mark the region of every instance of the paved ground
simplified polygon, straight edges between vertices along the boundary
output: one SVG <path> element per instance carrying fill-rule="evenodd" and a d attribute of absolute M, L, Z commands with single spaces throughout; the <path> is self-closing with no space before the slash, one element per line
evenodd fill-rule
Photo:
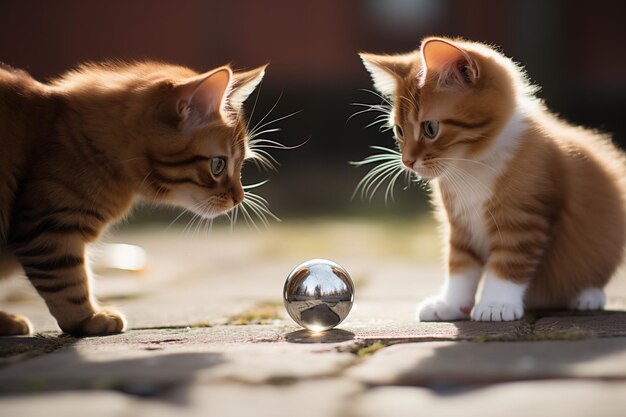
<path fill-rule="evenodd" d="M 229 416 L 415 416 L 481 415 L 626 416 L 626 275 L 622 272 L 609 287 L 610 310 L 602 313 L 533 312 L 517 323 L 418 323 L 413 320 L 415 303 L 438 289 L 441 272 L 435 259 L 439 244 L 430 225 L 316 222 L 307 224 L 279 225 L 266 232 L 215 230 L 211 234 L 175 231 L 113 232 L 104 241 L 140 244 L 148 254 L 148 267 L 138 274 L 104 269 L 99 261 L 93 266 L 101 273 L 96 286 L 99 297 L 125 311 L 131 328 L 123 335 L 77 339 L 61 335 L 44 306 L 22 278 L 0 283 L 0 309 L 28 314 L 39 333 L 34 337 L 0 338 L 0 416 L 73 415 L 106 416 L 167 416 L 176 414 Z M 293 266 L 315 256 L 333 259 L 350 271 L 357 288 L 356 306 L 340 328 L 319 336 L 301 330 L 287 317 L 281 305 L 282 284 Z"/>

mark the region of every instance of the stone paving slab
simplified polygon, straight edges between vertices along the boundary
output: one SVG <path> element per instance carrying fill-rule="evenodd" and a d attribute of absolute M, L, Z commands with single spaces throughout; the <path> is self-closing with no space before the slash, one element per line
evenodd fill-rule
<path fill-rule="evenodd" d="M 149 404 L 137 404 L 130 410 L 136 413 L 131 415 L 146 415 L 158 417 L 170 417 L 175 412 L 182 412 L 186 415 L 197 416 L 213 416 L 296 417 L 341 417 L 345 415 L 344 408 L 354 395 L 364 389 L 359 383 L 336 378 L 326 378 L 315 380 L 309 380 L 286 385 L 246 385 L 229 383 L 217 385 L 197 384 L 185 390 L 181 390 L 166 397 L 178 406 L 172 407 L 164 407 L 153 402 Z"/>
<path fill-rule="evenodd" d="M 374 385 L 393 384 L 414 385 L 491 383 L 515 380 L 553 378 L 626 378 L 626 338 L 595 338 L 574 341 L 512 342 L 414 342 L 421 337 L 413 331 L 408 338 L 369 338 L 364 334 L 343 329 L 337 329 L 326 334 L 311 334 L 291 325 L 250 325 L 246 326 L 218 326 L 211 328 L 191 328 L 136 330 L 120 335 L 85 339 L 64 338 L 65 346 L 54 352 L 0 369 L 0 391 L 17 391 L 35 388 L 43 390 L 53 389 L 112 388 L 134 393 L 144 391 L 157 392 L 174 384 L 192 379 L 206 382 L 225 381 L 260 383 L 276 380 L 285 381 L 334 376 L 346 369 L 347 375 L 361 382 Z M 383 345 L 393 343 L 362 362 L 352 353 L 374 341 Z M 3 338 L 0 348 L 13 344 L 29 344 L 29 338 Z M 35 346 L 42 341 L 34 337 L 30 342 Z M 435 339 L 424 332 L 428 339 Z"/>
<path fill-rule="evenodd" d="M 563 333 L 580 331 L 578 332 L 586 333 L 590 336 L 602 337 L 621 336 L 626 336 L 626 312 L 622 311 L 608 311 L 598 312 L 583 312 L 579 313 L 565 312 L 554 312 L 548 317 L 544 317 L 537 320 L 534 324 L 534 332 L 539 333 L 547 334 L 560 332 Z"/>
<path fill-rule="evenodd" d="M 434 323 L 430 322 L 417 322 L 409 316 L 409 320 L 387 321 L 348 321 L 341 328 L 354 333 L 356 339 L 373 340 L 427 341 L 434 340 L 482 340 L 487 338 L 494 339 L 512 337 L 516 338 L 526 336 L 531 330 L 531 325 L 525 321 L 490 323 L 466 321 Z"/>
<path fill-rule="evenodd" d="M 347 370 L 348 375 L 367 384 L 374 385 L 455 386 L 466 384 L 482 384 L 534 379 L 559 378 L 588 378 L 626 380 L 626 338 L 610 338 L 598 339 L 594 338 L 578 341 L 502 342 L 472 343 L 468 342 L 432 342 L 399 344 L 382 349 L 366 361 Z"/>
<path fill-rule="evenodd" d="M 130 417 L 128 411 L 137 400 L 122 393 L 114 391 L 67 391 L 63 392 L 23 393 L 0 397 L 0 406 L 3 416 L 18 417 L 36 417 L 40 416 L 53 417 L 82 416 L 87 415 L 91 417 Z"/>
<path fill-rule="evenodd" d="M 283 335 L 293 332 L 296 327 L 264 326 L 220 326 L 215 328 L 197 329 L 160 329 L 140 331 L 132 331 L 122 335 L 95 338 L 67 339 L 66 345 L 55 352 L 0 369 L 0 391 L 10 392 L 34 389 L 45 390 L 110 388 L 141 395 L 154 395 L 177 384 L 187 383 L 191 381 L 214 382 L 236 381 L 246 383 L 280 382 L 334 376 L 353 363 L 356 357 L 347 351 L 340 351 L 333 346 L 317 343 L 290 343 L 284 340 Z"/>
<path fill-rule="evenodd" d="M 88 415 L 92 417 L 125 417 L 148 416 L 154 417 L 189 416 L 237 417 L 241 416 L 268 417 L 336 417 L 345 416 L 344 409 L 345 404 L 350 402 L 350 398 L 362 389 L 360 384 L 338 379 L 322 379 L 285 385 L 248 385 L 233 383 L 226 383 L 217 385 L 201 384 L 174 387 L 156 401 L 139 398 L 112 391 L 61 392 L 37 394 L 23 394 L 11 397 L 1 398 L 3 415 L 14 417 L 31 417 L 44 414 L 49 417 L 63 417 L 69 415 Z"/>
<path fill-rule="evenodd" d="M 238 384 L 202 385 L 174 389 L 164 398 L 157 401 L 149 401 L 112 391 L 64 392 L 20 395 L 2 398 L 2 414 L 14 417 L 31 417 L 45 412 L 46 416 L 84 415 L 86 409 L 92 417 L 125 417 L 148 415 L 156 417 L 177 415 L 201 416 L 316 417 L 377 417 L 382 416 L 405 417 L 413 416 L 464 417 L 477 417 L 505 415 L 511 417 L 548 416 L 587 417 L 591 416 L 622 417 L 626 404 L 626 384 L 613 382 L 567 381 L 554 380 L 510 383 L 443 392 L 417 387 L 381 387 L 365 390 L 357 384 L 335 379 L 325 379 L 286 386 L 243 386 Z"/>
<path fill-rule="evenodd" d="M 576 381 L 550 380 L 546 381 L 518 382 L 442 392 L 418 387 L 378 387 L 357 395 L 346 410 L 345 417 L 378 417 L 382 416 L 405 417 L 425 416 L 450 417 L 472 417 L 501 416 L 514 417 L 547 416 L 588 417 L 594 416 L 611 417 L 624 417 L 626 408 L 626 382 Z"/>
<path fill-rule="evenodd" d="M 80 339 L 68 338 L 55 339 L 66 346 L 53 353 L 0 369 L 0 389 L 10 391 L 38 387 L 43 390 L 52 389 L 93 388 L 110 387 L 133 391 L 136 387 L 157 391 L 162 387 L 187 378 L 192 374 L 205 380 L 217 379 L 261 382 L 274 379 L 293 379 L 334 374 L 353 363 L 356 356 L 349 353 L 350 347 L 359 348 L 361 342 L 382 339 L 396 341 L 459 337 L 453 330 L 447 332 L 436 331 L 437 325 L 426 323 L 412 323 L 405 327 L 391 324 L 367 326 L 367 323 L 349 325 L 321 334 L 313 334 L 285 321 L 277 321 L 271 325 L 218 326 L 205 328 L 160 328 L 130 331 L 120 335 Z M 20 352 L 30 349 L 46 349 L 41 341 L 53 339 L 15 337 L 0 339 L 0 351 L 7 351 L 16 346 Z M 145 381 L 151 381 L 151 387 L 144 387 Z M 211 372 L 199 371 L 205 368 L 211 368 Z M 69 368 L 73 369 L 70 375 L 64 371 Z M 479 330 L 485 326 L 474 326 Z M 501 333 L 506 330 L 500 325 Z"/>

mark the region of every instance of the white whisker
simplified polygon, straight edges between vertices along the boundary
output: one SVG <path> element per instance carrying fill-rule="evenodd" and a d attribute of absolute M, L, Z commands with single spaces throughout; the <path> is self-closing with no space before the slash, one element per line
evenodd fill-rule
<path fill-rule="evenodd" d="M 230 217 L 230 226 L 231 232 L 234 228 L 235 223 L 236 224 L 238 217 L 239 209 L 240 211 L 239 205 L 238 205 L 236 206 L 235 206 L 232 212 L 232 216 L 228 216 Z"/>
<path fill-rule="evenodd" d="M 302 112 L 301 110 L 274 119 L 266 122 L 267 118 L 276 107 L 282 96 L 282 93 L 267 113 L 253 128 L 248 130 L 248 145 L 249 153 L 245 158 L 251 160 L 259 169 L 268 170 L 275 170 L 279 164 L 275 158 L 268 152 L 263 149 L 273 149 L 288 150 L 298 148 L 306 143 L 308 139 L 302 143 L 294 146 L 287 146 L 277 141 L 259 136 L 266 134 L 279 132 L 282 129 L 275 127 L 268 127 L 273 124 Z"/>
<path fill-rule="evenodd" d="M 388 98 L 373 90 L 367 89 L 359 89 L 362 91 L 367 92 L 374 95 L 379 98 L 385 102 L 390 105 L 392 104 Z"/>
<path fill-rule="evenodd" d="M 179 215 L 171 222 L 168 225 L 165 229 L 165 230 L 169 230 L 170 227 L 174 225 L 176 221 L 180 219 L 181 217 L 187 213 L 191 213 L 190 209 L 184 208 L 183 209 Z"/>
<path fill-rule="evenodd" d="M 462 158 L 436 157 L 438 158 L 433 159 L 432 162 L 443 161 L 458 161 L 474 163 L 482 166 L 489 169 L 493 172 L 497 174 L 499 172 L 492 167 L 484 163 L 479 161 Z M 452 166 L 454 165 L 449 164 L 445 166 L 447 167 Z"/>
<path fill-rule="evenodd" d="M 372 122 L 365 126 L 366 129 L 370 127 L 374 126 L 378 124 L 381 124 L 380 128 L 382 132 L 383 131 L 389 130 L 392 128 L 388 122 L 389 122 L 389 116 L 387 115 L 378 115 Z"/>
<path fill-rule="evenodd" d="M 255 138 L 263 134 L 270 133 L 280 132 L 283 129 L 279 128 L 271 128 L 269 129 L 265 129 L 261 131 L 254 132 L 254 138 Z"/>
<path fill-rule="evenodd" d="M 261 169 L 272 170 L 276 170 L 276 166 L 279 164 L 273 156 L 268 152 L 264 150 L 260 149 L 251 149 L 250 156 L 247 158 L 250 160 Z"/>
<path fill-rule="evenodd" d="M 258 227 L 254 221 L 252 217 L 245 206 L 246 205 L 240 204 L 241 210 L 241 211 L 248 226 L 253 226 L 258 232 Z"/>
<path fill-rule="evenodd" d="M 279 142 L 263 138 L 254 138 L 250 140 L 250 146 L 254 146 L 254 148 L 261 148 L 278 149 L 289 150 L 296 149 L 306 144 L 309 139 L 307 139 L 303 142 L 299 144 L 291 146 L 285 145 Z"/>
<path fill-rule="evenodd" d="M 263 212 L 259 208 L 258 204 L 255 203 L 250 200 L 246 203 L 247 208 L 259 219 L 265 228 L 269 228 L 269 223 L 267 218 Z"/>
<path fill-rule="evenodd" d="M 392 177 L 398 170 L 404 168 L 393 166 L 381 173 L 377 178 L 377 180 L 373 180 L 367 188 L 366 192 L 370 193 L 369 198 L 370 202 L 371 201 L 379 188 L 383 185 L 385 181 Z"/>
<path fill-rule="evenodd" d="M 381 152 L 373 155 L 368 156 L 361 161 L 351 162 L 350 164 L 358 167 L 366 165 L 374 165 L 374 167 L 367 172 L 357 185 L 352 195 L 352 200 L 360 190 L 361 198 L 367 198 L 371 201 L 376 193 L 388 179 L 389 181 L 384 189 L 385 204 L 387 204 L 389 199 L 395 201 L 394 192 L 395 186 L 399 178 L 404 174 L 407 178 L 407 183 L 410 184 L 413 177 L 415 176 L 415 182 L 421 182 L 420 178 L 416 176 L 414 172 L 405 169 L 402 163 L 402 154 L 396 149 L 387 148 L 379 146 L 371 146 L 371 148 Z M 408 185 L 404 189 L 408 189 Z"/>
<path fill-rule="evenodd" d="M 352 106 L 362 107 L 363 109 L 357 111 L 352 114 L 348 117 L 346 121 L 346 125 L 350 120 L 358 115 L 369 113 L 381 113 L 380 116 L 377 116 L 374 121 L 366 126 L 366 128 L 373 126 L 377 124 L 388 124 L 390 118 L 392 113 L 392 105 L 388 99 L 369 90 L 363 90 L 373 94 L 377 96 L 383 100 L 383 103 L 378 104 L 356 103 L 351 103 Z"/>
<path fill-rule="evenodd" d="M 248 190 L 252 189 L 257 188 L 269 182 L 269 180 L 266 180 L 256 183 L 242 186 L 244 190 Z"/>
<path fill-rule="evenodd" d="M 246 131 L 250 130 L 249 129 L 249 124 L 250 122 L 253 118 L 254 114 L 257 104 L 259 98 L 262 85 L 262 80 L 257 89 L 256 94 L 255 100 L 249 117 L 247 126 L 246 127 Z"/>
<path fill-rule="evenodd" d="M 281 99 L 283 94 L 282 90 L 279 96 L 276 101 L 266 114 L 262 117 L 260 121 L 255 124 L 256 125 L 251 128 L 253 129 L 249 129 L 250 134 L 251 134 L 259 129 L 259 125 L 265 121 L 266 119 L 276 107 Z"/>
<path fill-rule="evenodd" d="M 257 213 L 259 213 L 263 218 L 267 219 L 267 215 L 274 220 L 280 222 L 281 220 L 269 210 L 267 200 L 262 197 L 252 193 L 246 191 L 246 199 L 244 200 L 249 207 L 253 207 Z"/>
<path fill-rule="evenodd" d="M 402 174 L 406 172 L 406 170 L 401 167 L 400 166 L 396 173 L 388 184 L 385 191 L 385 205 L 386 203 L 387 205 L 389 196 L 390 196 L 392 201 L 395 201 L 394 194 L 393 196 L 393 191 L 395 184 L 397 180 Z"/>
<path fill-rule="evenodd" d="M 243 186 L 244 192 L 244 200 L 232 210 L 230 218 L 231 229 L 233 229 L 237 221 L 238 216 L 240 212 L 244 220 L 249 227 L 254 227 L 257 231 L 259 229 L 255 221 L 255 218 L 259 220 L 265 229 L 270 227 L 270 219 L 280 222 L 281 220 L 269 209 L 267 200 L 263 197 L 249 191 L 248 190 L 260 187 L 268 182 L 268 180 Z"/>
<path fill-rule="evenodd" d="M 259 130 L 263 129 L 266 127 L 279 121 L 281 121 L 298 114 L 302 112 L 304 110 L 298 110 L 287 115 L 279 117 L 252 129 L 249 134 L 253 137 L 257 135 Z"/>
<path fill-rule="evenodd" d="M 358 111 L 349 116 L 347 120 L 346 119 L 346 124 L 354 117 L 358 115 L 372 112 L 383 113 L 383 115 L 388 117 L 390 114 L 390 109 L 388 109 L 381 107 L 368 106 L 368 108 L 361 110 Z M 351 103 L 354 105 L 361 104 L 359 103 Z"/>

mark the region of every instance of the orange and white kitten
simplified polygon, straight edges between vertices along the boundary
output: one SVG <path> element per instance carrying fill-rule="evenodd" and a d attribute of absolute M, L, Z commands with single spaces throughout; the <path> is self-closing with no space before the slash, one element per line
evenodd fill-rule
<path fill-rule="evenodd" d="M 119 313 L 99 307 L 91 291 L 85 257 L 86 244 L 96 239 L 104 228 L 125 215 L 138 197 L 153 202 L 180 206 L 208 219 L 227 212 L 245 200 L 240 171 L 245 158 L 251 155 L 245 120 L 241 113 L 242 103 L 261 81 L 266 66 L 247 72 L 234 73 L 226 66 L 200 74 L 188 68 L 156 62 L 123 63 L 88 64 L 47 84 L 38 82 L 25 72 L 0 66 L 0 244 L 0 273 L 7 275 L 8 266 L 21 266 L 63 331 L 79 336 L 122 332 L 126 322 Z M 0 335 L 30 333 L 31 327 L 26 317 L 0 312 Z M 252 206 L 258 210 L 263 200 L 253 195 Z"/>
<path fill-rule="evenodd" d="M 626 164 L 624 156 L 611 142 L 609 137 L 567 123 L 555 116 L 537 99 L 522 70 L 509 59 L 487 45 L 458 39 L 426 38 L 419 49 L 404 55 L 360 54 L 377 90 L 391 102 L 389 122 L 393 128 L 399 151 L 395 156 L 397 170 L 402 166 L 429 182 L 439 219 L 445 230 L 447 272 L 442 292 L 419 305 L 418 318 L 423 321 L 471 319 L 482 321 L 505 321 L 521 319 L 525 308 L 568 308 L 580 310 L 602 309 L 607 301 L 603 289 L 622 261 L 626 239 Z M 484 277 L 481 293 L 477 298 L 478 282 Z"/>

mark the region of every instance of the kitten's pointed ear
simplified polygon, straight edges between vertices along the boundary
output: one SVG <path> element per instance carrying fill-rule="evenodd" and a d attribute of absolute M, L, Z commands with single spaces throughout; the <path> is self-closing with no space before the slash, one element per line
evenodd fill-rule
<path fill-rule="evenodd" d="M 238 72 L 234 74 L 230 91 L 228 97 L 228 102 L 232 109 L 236 111 L 240 110 L 244 102 L 256 88 L 263 78 L 264 77 L 266 68 L 269 64 L 267 64 L 252 70 L 244 72 Z"/>
<path fill-rule="evenodd" d="M 429 38 L 424 40 L 421 47 L 422 59 L 424 66 L 420 80 L 420 85 L 424 84 L 428 78 L 434 75 L 438 77 L 438 86 L 443 87 L 449 87 L 456 86 L 465 87 L 475 84 L 479 76 L 479 69 L 475 61 L 471 58 L 467 52 L 450 41 L 437 38 Z"/>
<path fill-rule="evenodd" d="M 414 58 L 411 54 L 401 55 L 378 55 L 366 53 L 360 53 L 359 55 L 365 67 L 370 74 L 376 89 L 385 97 L 393 97 L 396 93 L 398 84 L 408 75 L 412 67 Z"/>
<path fill-rule="evenodd" d="M 225 99 L 232 75 L 230 68 L 226 67 L 222 67 L 184 81 L 176 87 L 176 110 L 179 122 L 178 126 L 181 131 L 188 132 L 203 124 L 220 117 L 224 116 L 224 109 Z"/>

